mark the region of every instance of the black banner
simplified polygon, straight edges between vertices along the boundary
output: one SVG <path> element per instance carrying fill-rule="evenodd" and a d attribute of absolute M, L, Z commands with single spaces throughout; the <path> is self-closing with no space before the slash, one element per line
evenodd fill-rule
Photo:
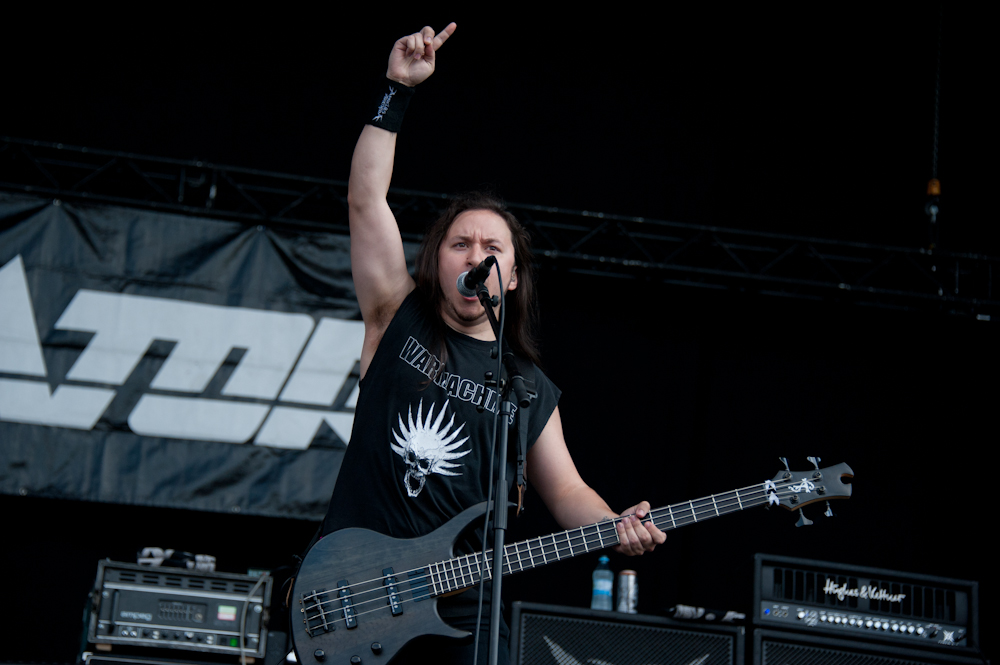
<path fill-rule="evenodd" d="M 349 238 L 331 232 L 299 232 L 114 207 L 91 207 L 0 193 L 0 458 L 0 493 L 316 519 L 324 514 L 352 427 L 363 329 L 350 275 Z"/>

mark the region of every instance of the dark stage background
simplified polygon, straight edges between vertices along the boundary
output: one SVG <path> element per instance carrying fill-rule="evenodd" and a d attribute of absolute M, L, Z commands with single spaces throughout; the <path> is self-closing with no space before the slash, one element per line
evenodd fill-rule
<path fill-rule="evenodd" d="M 450 192 L 489 184 L 510 200 L 742 228 L 910 246 L 927 245 L 924 190 L 930 174 L 939 8 L 929 4 L 902 12 L 856 8 L 716 11 L 676 8 L 667 21 L 615 14 L 544 22 L 522 15 L 347 18 L 333 23 L 288 16 L 236 24 L 231 17 L 205 16 L 122 35 L 96 26 L 56 25 L 31 49 L 5 45 L 9 68 L 0 118 L 2 135 L 342 179 L 346 179 L 367 82 L 380 74 L 393 39 L 424 24 L 460 23 L 432 79 L 418 91 L 400 138 L 394 186 Z M 763 481 L 778 472 L 780 454 L 802 469 L 807 454 L 850 464 L 857 474 L 853 499 L 833 505 L 837 516 L 798 530 L 784 511 L 752 511 L 673 532 L 664 547 L 638 560 L 613 557 L 612 567 L 638 570 L 641 612 L 656 613 L 679 603 L 750 612 L 752 553 L 766 552 L 981 581 L 982 625 L 995 621 L 995 556 L 988 553 L 990 485 L 970 472 L 996 462 L 996 322 L 863 308 L 844 303 L 783 300 L 745 292 L 704 291 L 562 272 L 557 264 L 542 264 L 540 288 L 545 369 L 565 392 L 560 406 L 570 447 L 583 476 L 619 508 L 643 498 L 662 505 Z M 215 555 L 224 571 L 283 566 L 305 547 L 317 525 L 309 521 L 3 495 L 4 658 L 69 663 L 77 654 L 82 609 L 100 558 L 131 561 L 140 547 L 157 546 Z M 995 108 L 985 92 L 997 51 L 982 16 L 949 8 L 942 21 L 940 175 L 943 185 L 940 246 L 994 255 L 1000 251 L 994 201 Z M 509 578 L 507 598 L 586 606 L 595 555 Z M 555 529 L 536 496 L 531 495 L 517 538 Z M 982 637 L 989 656 L 996 651 L 988 629 Z"/>

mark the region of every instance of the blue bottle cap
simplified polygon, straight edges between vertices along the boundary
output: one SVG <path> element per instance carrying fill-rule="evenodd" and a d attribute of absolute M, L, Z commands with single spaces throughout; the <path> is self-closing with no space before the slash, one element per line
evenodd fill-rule
<path fill-rule="evenodd" d="M 610 559 L 606 556 L 602 555 L 599 559 L 599 563 L 609 563 Z"/>

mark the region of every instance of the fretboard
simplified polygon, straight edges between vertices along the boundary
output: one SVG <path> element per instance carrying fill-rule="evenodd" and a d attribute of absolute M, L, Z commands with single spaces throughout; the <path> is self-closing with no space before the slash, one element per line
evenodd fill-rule
<path fill-rule="evenodd" d="M 616 526 L 622 518 L 616 518 L 504 546 L 503 575 L 511 574 L 591 552 L 613 547 L 620 543 Z M 663 532 L 748 508 L 767 504 L 767 493 L 761 484 L 652 510 L 641 522 L 651 522 Z M 491 565 L 482 566 L 482 554 L 471 554 L 432 564 L 426 568 L 432 582 L 433 596 L 460 590 L 478 584 L 484 572 L 487 580 L 493 578 Z M 492 550 L 486 550 L 485 561 L 492 562 Z"/>

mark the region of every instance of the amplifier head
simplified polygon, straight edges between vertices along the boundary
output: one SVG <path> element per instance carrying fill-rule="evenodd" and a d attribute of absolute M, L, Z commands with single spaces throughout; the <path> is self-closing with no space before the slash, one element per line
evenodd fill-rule
<path fill-rule="evenodd" d="M 93 592 L 86 641 L 95 645 L 164 649 L 262 657 L 266 651 L 268 611 L 272 580 L 267 574 L 257 578 L 243 575 L 143 566 L 104 560 L 100 562 Z"/>
<path fill-rule="evenodd" d="M 744 631 L 741 626 L 715 626 L 693 625 L 658 617 L 537 604 L 516 602 L 512 608 L 511 645 L 511 665 L 586 665 L 596 663 L 620 665 L 691 665 L 697 663 L 743 665 Z"/>
<path fill-rule="evenodd" d="M 758 626 L 776 629 L 801 631 L 834 636 L 956 652 L 978 653 L 978 586 L 976 582 L 805 559 L 756 554 L 753 621 Z"/>

